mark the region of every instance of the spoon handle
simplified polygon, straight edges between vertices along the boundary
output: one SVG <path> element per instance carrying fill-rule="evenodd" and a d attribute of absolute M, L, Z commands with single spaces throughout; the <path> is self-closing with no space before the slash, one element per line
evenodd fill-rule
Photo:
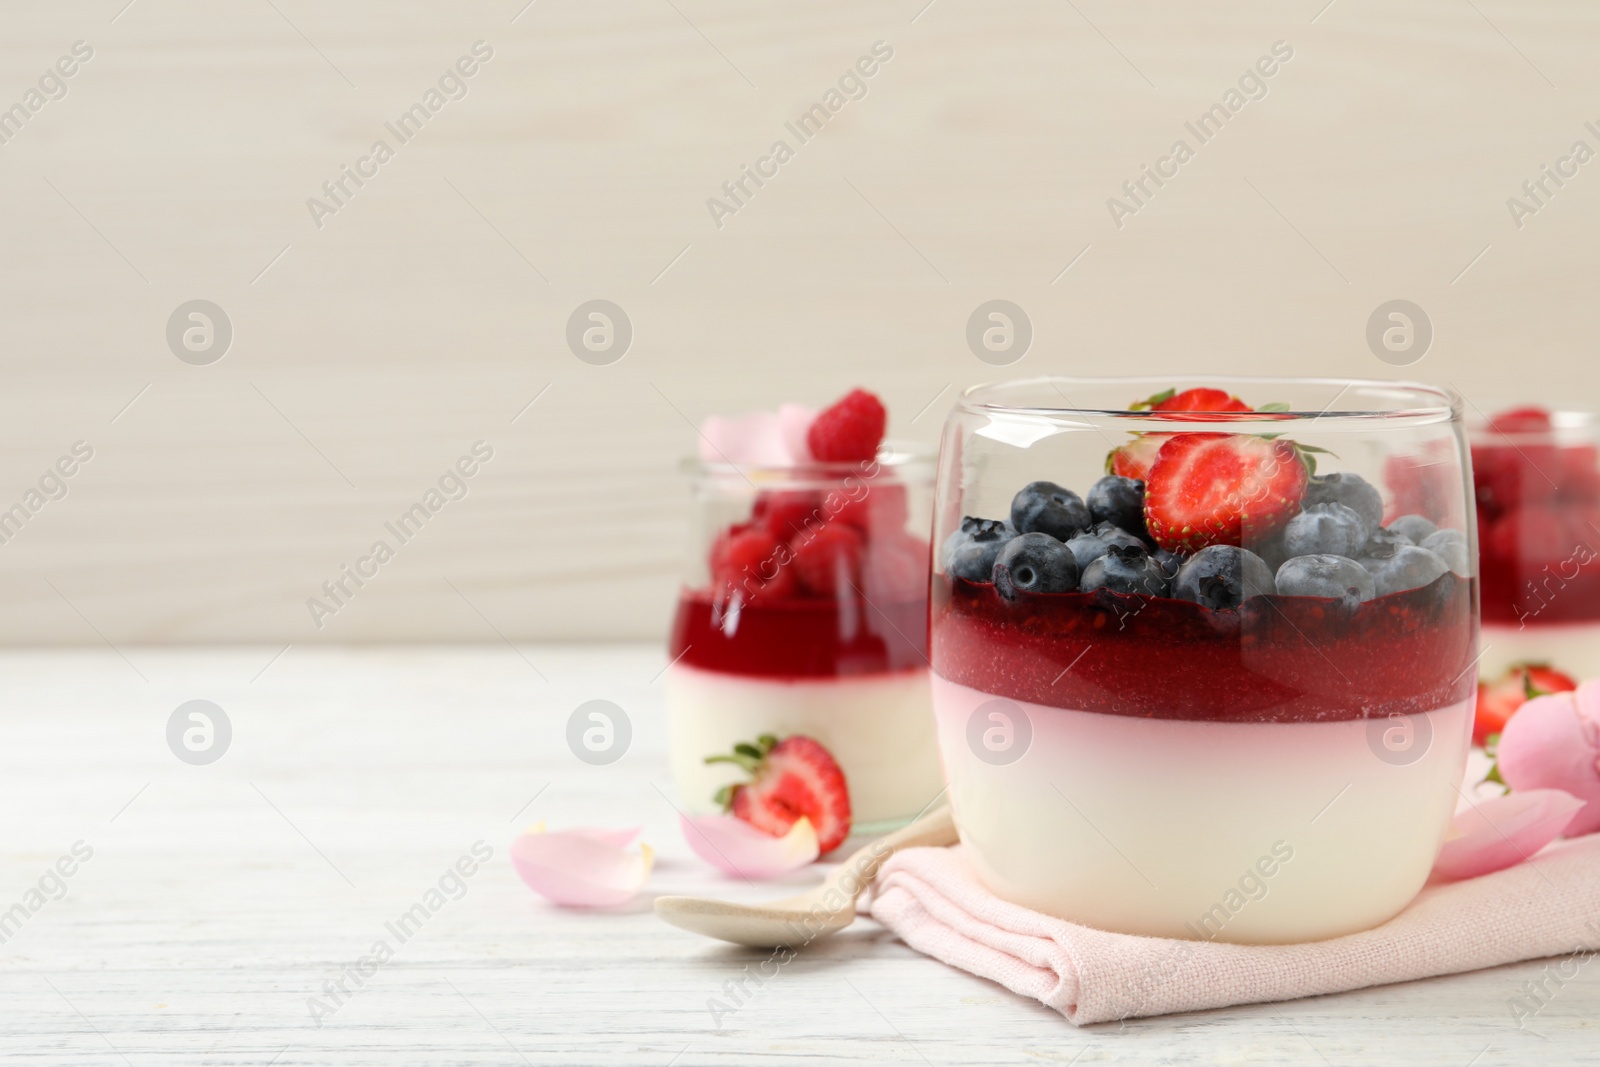
<path fill-rule="evenodd" d="M 837 890 L 851 900 L 859 896 L 876 877 L 883 862 L 892 854 L 902 849 L 914 847 L 944 847 L 957 843 L 958 835 L 952 812 L 947 802 L 909 824 L 859 849 L 833 871 L 824 882 L 822 891 Z"/>

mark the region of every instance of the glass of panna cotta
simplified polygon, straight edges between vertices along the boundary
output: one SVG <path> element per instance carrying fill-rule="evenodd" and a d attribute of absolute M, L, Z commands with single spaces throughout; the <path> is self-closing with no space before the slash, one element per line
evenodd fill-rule
<path fill-rule="evenodd" d="M 1045 378 L 967 390 L 945 425 L 937 484 L 930 650 L 941 757 L 965 854 L 980 879 L 1002 899 L 1095 928 L 1141 935 L 1248 943 L 1308 942 L 1374 927 L 1400 912 L 1425 883 L 1458 801 L 1472 726 L 1478 615 L 1468 453 L 1459 398 L 1447 390 L 1403 383 L 1268 378 L 1191 380 Z"/>
<path fill-rule="evenodd" d="M 810 463 L 766 468 L 693 460 L 686 464 L 693 492 L 690 551 L 670 641 L 666 679 L 672 773 L 685 806 L 696 814 L 720 810 L 718 790 L 742 779 L 738 766 L 705 760 L 762 736 L 806 735 L 826 747 L 845 775 L 855 830 L 873 832 L 903 824 L 939 796 L 942 786 L 931 708 L 927 648 L 929 543 L 934 457 L 930 449 L 885 444 L 874 459 L 857 463 Z"/>
<path fill-rule="evenodd" d="M 1600 676 L 1600 420 L 1590 413 L 1521 408 L 1501 413 L 1471 429 L 1474 484 L 1481 541 L 1483 643 L 1481 673 L 1492 679 L 1518 663 L 1544 664 L 1577 679 Z"/>

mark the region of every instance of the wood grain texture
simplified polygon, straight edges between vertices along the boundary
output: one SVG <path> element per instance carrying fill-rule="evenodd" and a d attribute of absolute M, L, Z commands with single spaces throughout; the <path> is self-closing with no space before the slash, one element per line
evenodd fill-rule
<path fill-rule="evenodd" d="M 752 902 L 796 892 L 818 876 L 804 871 L 785 884 L 751 887 L 724 879 L 692 855 L 679 834 L 667 769 L 659 652 L 650 648 L 526 649 L 312 650 L 129 651 L 10 652 L 0 656 L 8 699 L 0 714 L 0 909 L 10 908 L 78 840 L 94 854 L 0 949 L 0 1054 L 8 1063 L 229 1064 L 761 1064 L 859 1061 L 946 1064 L 1106 1063 L 1439 1064 L 1454 1067 L 1586 1062 L 1600 1005 L 1600 977 L 1585 965 L 1521 1031 L 1507 1003 L 1551 964 L 1539 962 L 1335 996 L 1075 1030 L 1054 1012 L 914 953 L 868 920 L 804 952 L 717 1024 L 706 1005 L 766 955 L 713 944 L 661 923 L 650 911 L 651 894 L 719 895 Z M 552 825 L 641 825 L 660 858 L 644 897 L 619 912 L 586 914 L 549 907 L 520 884 L 505 854 L 512 836 L 537 819 Z M 307 1002 L 359 958 L 480 839 L 495 856 L 319 1028 Z M 615 701 L 630 716 L 634 738 L 625 756 L 605 768 L 581 764 L 564 745 L 570 711 L 593 697 Z M 234 739 L 221 760 L 201 768 L 179 762 L 165 745 L 164 726 L 180 701 L 209 698 L 229 714 Z"/>
<path fill-rule="evenodd" d="M 1582 1 L 1335 0 L 1119 4 L 681 0 L 274 3 L 75 0 L 0 10 L 0 106 L 19 100 L 76 40 L 95 55 L 0 151 L 0 511 L 80 439 L 96 457 L 0 551 L 0 641 L 73 643 L 457 641 L 661 637 L 687 535 L 676 458 L 692 448 L 691 420 L 794 398 L 820 404 L 860 382 L 883 393 L 899 435 L 930 441 L 957 388 L 1013 374 L 1218 371 L 1419 377 L 1457 384 L 1477 409 L 1517 400 L 1595 404 L 1600 163 L 1587 164 L 1518 229 L 1505 202 L 1600 121 L 1600 10 Z M 494 445 L 495 461 L 337 617 L 316 628 L 305 603 L 477 439 Z M 880 39 L 895 50 L 867 87 L 719 228 L 705 206 Z M 319 229 L 306 204 L 481 39 L 494 58 Z M 1279 40 L 1294 58 L 1119 229 L 1106 205 Z M 1379 363 L 1362 339 L 1370 311 L 1397 296 L 1422 304 L 1437 329 L 1431 352 L 1410 369 Z M 1022 304 L 1036 327 L 1032 350 L 1009 369 L 980 363 L 963 341 L 967 315 L 993 297 Z M 635 325 L 632 349 L 611 367 L 580 363 L 563 340 L 571 311 L 594 297 L 618 301 Z M 179 303 L 202 296 L 227 310 L 236 336 L 220 363 L 190 367 L 167 350 L 164 324 Z"/>

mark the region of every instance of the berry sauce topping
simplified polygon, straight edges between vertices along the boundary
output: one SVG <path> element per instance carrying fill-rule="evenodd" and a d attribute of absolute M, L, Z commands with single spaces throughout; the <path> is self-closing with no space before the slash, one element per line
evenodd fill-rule
<path fill-rule="evenodd" d="M 923 596 L 895 602 L 877 601 L 871 606 L 858 599 L 760 599 L 734 607 L 732 602 L 715 600 L 708 594 L 688 592 L 680 599 L 669 642 L 669 655 L 674 661 L 707 670 L 775 679 L 818 678 L 868 675 L 927 667 L 927 599 Z M 926 570 L 926 560 L 919 560 L 919 570 Z"/>
<path fill-rule="evenodd" d="M 1033 481 L 1017 490 L 1007 520 L 967 516 L 942 544 L 932 612 L 933 667 L 945 678 L 993 694 L 1045 705 L 1128 716 L 1234 722 L 1312 722 L 1429 711 L 1468 698 L 1477 637 L 1466 533 L 1420 513 L 1399 513 L 1384 526 L 1383 494 L 1354 472 L 1317 473 L 1317 449 L 1274 434 L 1239 432 L 1144 432 L 1109 453 L 1104 476 L 1083 497 L 1051 481 Z M 1218 389 L 1160 393 L 1131 407 L 1192 421 L 1221 421 L 1250 407 Z M 1396 503 L 1415 504 L 1442 518 L 1438 488 L 1420 477 L 1395 491 Z"/>
<path fill-rule="evenodd" d="M 1473 449 L 1474 485 L 1478 509 L 1483 619 L 1527 626 L 1600 619 L 1600 452 L 1593 443 L 1556 444 L 1549 413 L 1537 408 L 1522 408 L 1500 413 L 1476 439 Z"/>
<path fill-rule="evenodd" d="M 911 533 L 906 486 L 875 460 L 887 420 L 881 402 L 871 394 L 858 389 L 818 415 L 808 430 L 809 448 L 817 461 L 854 464 L 852 471 L 826 487 L 765 490 L 756 495 L 750 518 L 720 531 L 709 553 L 710 586 L 682 593 L 669 644 L 672 660 L 708 670 L 772 678 L 812 678 L 882 673 L 927 666 L 927 596 L 930 550 L 927 542 Z"/>
<path fill-rule="evenodd" d="M 1217 610 L 1185 600 L 1112 593 L 1018 594 L 1008 601 L 990 584 L 936 581 L 934 588 L 932 662 L 940 677 L 983 692 L 1042 705 L 1136 717 L 1227 722 L 1317 722 L 1424 712 L 1467 699 L 1472 692 L 1476 641 L 1470 581 L 1448 573 L 1429 586 L 1363 602 L 1342 598 L 1266 595 L 1251 597 L 1235 610 Z"/>

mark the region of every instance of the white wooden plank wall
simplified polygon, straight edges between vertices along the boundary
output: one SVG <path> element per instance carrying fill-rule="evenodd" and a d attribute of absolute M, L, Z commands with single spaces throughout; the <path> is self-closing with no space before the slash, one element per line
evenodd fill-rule
<path fill-rule="evenodd" d="M 14 643 L 327 642 L 660 638 L 686 533 L 675 460 L 692 446 L 688 420 L 794 398 L 819 404 L 859 382 L 886 396 L 899 434 L 931 441 L 955 388 L 1020 372 L 1236 371 L 1420 377 L 1457 384 L 1477 408 L 1519 399 L 1595 404 L 1600 163 L 1560 164 L 1579 139 L 1599 151 L 1600 10 L 1582 0 L 1151 2 L 823 2 L 476 0 L 447 4 L 73 0 L 0 9 L 0 106 L 40 104 L 0 147 L 0 510 L 16 505 L 79 440 L 94 454 L 0 549 L 0 641 Z M 494 459 L 334 617 L 315 627 L 305 603 L 481 439 Z M 1394 297 L 1420 303 L 1437 332 L 1426 358 L 1405 369 L 1379 362 L 1363 341 L 1368 314 Z M 1031 351 L 1007 369 L 980 363 L 963 340 L 970 311 L 996 297 L 1021 304 L 1036 329 Z M 624 307 L 635 338 L 615 365 L 581 363 L 563 340 L 573 309 L 599 297 Z M 225 309 L 234 337 L 220 362 L 190 366 L 168 349 L 165 324 L 179 304 L 203 297 Z M 894 54 L 804 145 L 785 130 L 881 40 Z M 1185 130 L 1281 40 L 1293 54 L 1207 143 Z M 385 129 L 481 42 L 493 52 L 404 144 Z M 706 201 L 785 137 L 795 154 L 719 228 Z M 1195 153 L 1118 228 L 1106 202 L 1182 137 Z M 1506 205 L 1546 164 L 1577 170 L 1518 221 Z M 347 164 L 371 175 L 319 221 L 306 206 Z M 44 75 L 81 40 L 94 54 L 58 83 Z M 394 158 L 361 163 L 381 137 Z"/>

